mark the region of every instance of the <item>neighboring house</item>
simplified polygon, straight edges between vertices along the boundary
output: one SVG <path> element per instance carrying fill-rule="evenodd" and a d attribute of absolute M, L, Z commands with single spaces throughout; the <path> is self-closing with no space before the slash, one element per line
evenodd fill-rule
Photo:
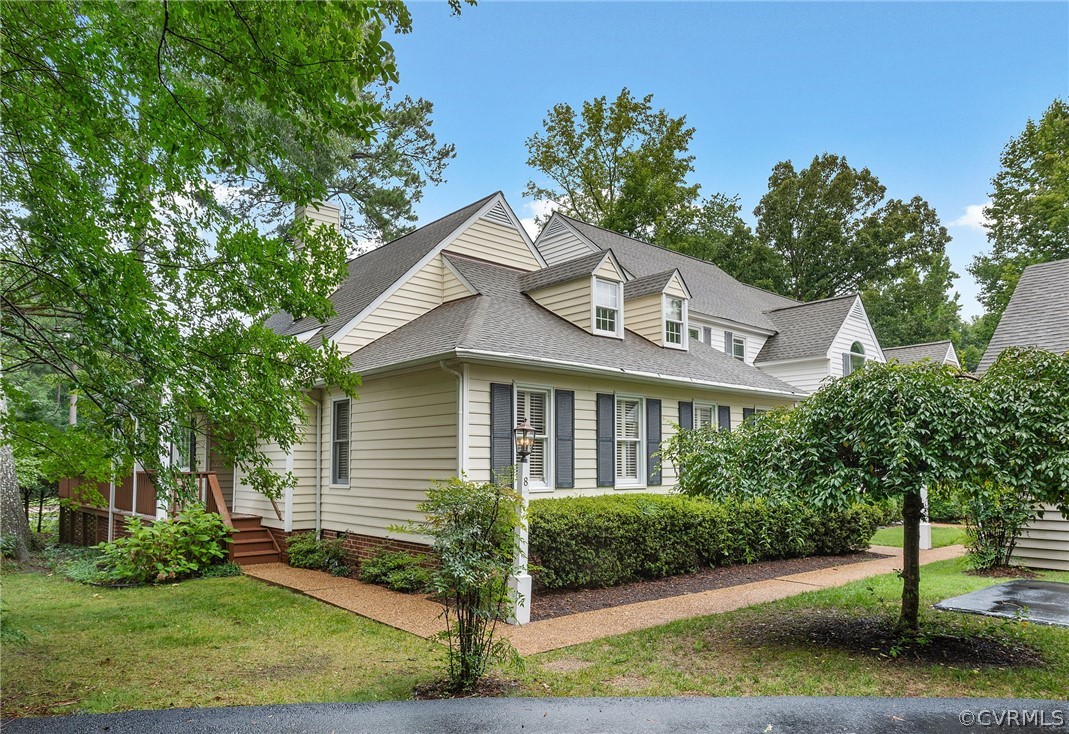
<path fill-rule="evenodd" d="M 804 304 L 739 283 L 714 265 L 555 214 L 533 242 L 502 195 L 498 192 L 349 262 L 349 276 L 331 297 L 337 314 L 325 322 L 279 315 L 267 321 L 270 328 L 312 343 L 326 338 L 349 356 L 363 383 L 353 401 L 328 384 L 308 395 L 302 442 L 289 451 L 265 447 L 278 471 L 293 471 L 298 485 L 274 506 L 245 483 L 240 473 L 214 465 L 208 445 L 193 467 L 214 471 L 231 512 L 244 523 L 263 522 L 281 549 L 289 532 L 317 530 L 327 537 L 343 536 L 350 554 L 363 557 L 382 547 L 413 549 L 420 539 L 391 532 L 393 526 L 422 518 L 417 508 L 431 482 L 462 474 L 483 482 L 514 463 L 512 429 L 524 417 L 537 427 L 537 440 L 529 462 L 531 496 L 546 497 L 670 490 L 676 482 L 675 466 L 660 463 L 658 448 L 678 427 L 713 426 L 729 431 L 755 412 L 799 402 L 828 377 L 843 375 L 867 359 L 883 361 L 883 355 L 857 295 Z M 250 544 L 239 561 L 277 560 L 278 550 Z M 336 226 L 337 211 L 327 206 L 297 213 Z M 150 515 L 127 502 L 113 513 Z"/>
<path fill-rule="evenodd" d="M 1061 354 L 1069 352 L 1069 259 L 1032 265 L 1025 268 L 978 367 L 979 374 L 985 372 L 1004 349 L 1011 347 L 1035 347 Z M 1046 506 L 1041 517 L 1031 524 L 1019 540 L 1014 555 L 1017 560 L 1028 566 L 1069 571 L 1069 521 L 1052 507 Z"/>
<path fill-rule="evenodd" d="M 895 360 L 903 364 L 908 364 L 928 360 L 936 364 L 948 364 L 960 368 L 960 363 L 957 357 L 956 352 L 950 339 L 926 343 L 915 344 L 883 349 L 884 356 L 888 362 Z"/>

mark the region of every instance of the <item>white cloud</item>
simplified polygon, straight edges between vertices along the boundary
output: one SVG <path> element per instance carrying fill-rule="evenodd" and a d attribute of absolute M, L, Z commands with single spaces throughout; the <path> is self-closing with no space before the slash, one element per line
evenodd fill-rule
<path fill-rule="evenodd" d="M 520 222 L 531 237 L 535 238 L 541 229 L 536 223 L 536 218 L 545 219 L 554 211 L 558 208 L 558 203 L 551 201 L 547 201 L 537 200 L 532 202 L 525 202 L 523 206 L 525 211 L 529 216 L 520 218 Z"/>
<path fill-rule="evenodd" d="M 958 218 L 948 223 L 948 227 L 960 227 L 972 229 L 980 231 L 985 231 L 989 224 L 989 221 L 984 214 L 984 208 L 989 205 L 989 201 L 982 204 L 968 205 L 965 209 L 965 213 Z"/>

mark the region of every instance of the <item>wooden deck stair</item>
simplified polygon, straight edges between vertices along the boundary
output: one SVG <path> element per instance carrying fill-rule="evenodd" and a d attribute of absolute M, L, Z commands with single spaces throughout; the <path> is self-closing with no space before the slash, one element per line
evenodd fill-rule
<path fill-rule="evenodd" d="M 260 516 L 243 514 L 232 514 L 231 518 L 234 528 L 230 550 L 231 561 L 239 565 L 246 565 L 281 562 L 281 552 L 270 531 L 262 526 Z"/>

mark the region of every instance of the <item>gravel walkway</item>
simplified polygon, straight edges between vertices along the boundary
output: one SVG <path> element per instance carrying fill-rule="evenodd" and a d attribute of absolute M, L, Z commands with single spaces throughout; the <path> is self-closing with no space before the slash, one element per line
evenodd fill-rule
<path fill-rule="evenodd" d="M 646 600 L 535 621 L 523 626 L 506 626 L 504 633 L 522 655 L 534 654 L 628 632 L 657 626 L 681 619 L 724 612 L 824 588 L 840 586 L 853 581 L 895 571 L 902 567 L 901 548 L 874 546 L 869 549 L 876 559 L 784 574 L 777 577 L 675 596 Z M 243 569 L 246 575 L 287 588 L 422 637 L 428 637 L 443 629 L 439 605 L 421 596 L 403 594 L 350 579 L 336 578 L 323 572 L 292 568 L 283 564 L 248 565 Z M 965 552 L 961 545 L 921 551 L 921 564 L 957 557 Z"/>

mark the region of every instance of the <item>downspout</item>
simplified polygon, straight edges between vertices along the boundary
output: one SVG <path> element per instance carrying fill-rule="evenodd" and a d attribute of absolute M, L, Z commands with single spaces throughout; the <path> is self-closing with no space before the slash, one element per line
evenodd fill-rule
<path fill-rule="evenodd" d="M 440 360 L 439 365 L 442 370 L 456 377 L 458 386 L 457 403 L 457 476 L 461 477 L 467 472 L 467 434 L 466 427 L 467 384 L 466 365 L 461 366 L 464 373 L 455 370 L 447 366 L 444 360 Z"/>
<path fill-rule="evenodd" d="M 322 400 L 312 398 L 310 394 L 309 397 L 316 406 L 316 466 L 315 489 L 315 534 L 317 539 L 321 539 L 322 529 L 322 517 L 321 508 L 322 486 Z"/>

